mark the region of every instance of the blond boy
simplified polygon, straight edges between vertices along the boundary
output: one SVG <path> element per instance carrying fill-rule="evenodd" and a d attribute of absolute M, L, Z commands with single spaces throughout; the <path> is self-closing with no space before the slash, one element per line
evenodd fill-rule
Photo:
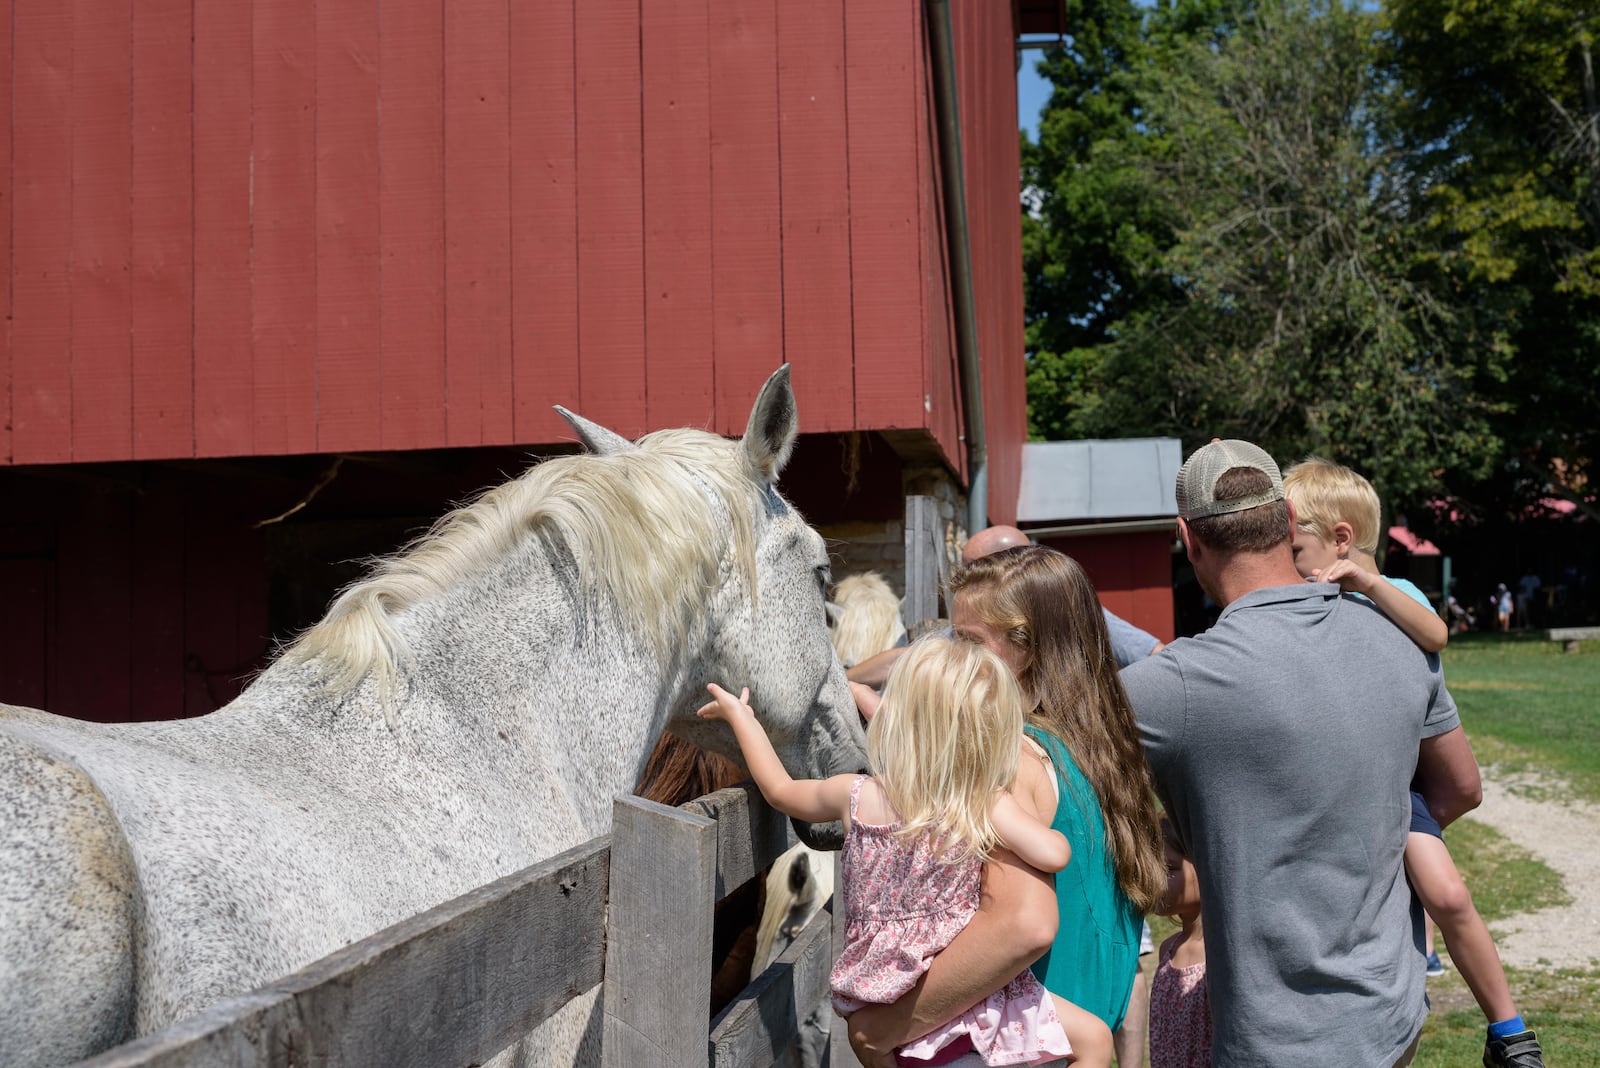
<path fill-rule="evenodd" d="M 1380 501 L 1368 480 L 1351 469 L 1314 456 L 1288 470 L 1283 477 L 1285 494 L 1295 507 L 1296 525 L 1292 547 L 1296 569 L 1309 580 L 1338 583 L 1345 591 L 1367 597 L 1424 650 L 1433 654 L 1445 648 L 1449 629 L 1416 587 L 1405 580 L 1388 580 L 1378 570 L 1375 557 L 1380 529 Z M 1483 1063 L 1490 1068 L 1543 1068 L 1542 1054 L 1534 1032 L 1526 1028 L 1513 1000 L 1496 947 L 1442 839 L 1442 827 L 1429 811 L 1419 792 L 1412 791 L 1413 818 L 1405 850 L 1405 868 L 1413 891 L 1442 933 L 1451 956 L 1489 1022 Z"/>

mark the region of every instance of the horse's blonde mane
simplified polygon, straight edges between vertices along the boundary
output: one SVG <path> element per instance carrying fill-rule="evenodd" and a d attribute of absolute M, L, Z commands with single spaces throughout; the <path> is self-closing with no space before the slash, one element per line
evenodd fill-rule
<path fill-rule="evenodd" d="M 874 570 L 840 579 L 835 588 L 833 602 L 840 610 L 830 629 L 833 647 L 847 668 L 892 646 L 906 633 L 900 615 L 900 601 L 884 578 Z"/>
<path fill-rule="evenodd" d="M 760 486 L 738 443 L 695 429 L 661 430 L 640 440 L 638 447 L 602 456 L 582 455 L 549 459 L 445 515 L 427 533 L 393 555 L 377 561 L 369 575 L 341 591 L 324 618 L 287 648 L 284 657 L 301 662 L 319 661 L 329 691 L 344 694 L 370 676 L 389 715 L 399 675 L 412 655 L 394 620 L 395 614 L 465 583 L 536 535 L 561 543 L 571 552 L 585 604 L 608 602 L 623 618 L 623 625 L 650 644 L 662 659 L 692 626 L 708 593 L 719 585 L 719 571 L 726 559 L 741 571 L 754 595 L 753 516 Z"/>

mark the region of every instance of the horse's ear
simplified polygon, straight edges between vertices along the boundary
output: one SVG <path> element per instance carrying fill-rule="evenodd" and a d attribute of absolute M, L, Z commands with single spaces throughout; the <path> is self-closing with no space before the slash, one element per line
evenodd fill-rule
<path fill-rule="evenodd" d="M 555 410 L 573 427 L 582 443 L 590 453 L 598 455 L 608 455 L 638 448 L 634 443 L 621 435 L 574 413 L 559 405 L 554 405 Z"/>
<path fill-rule="evenodd" d="M 758 475 L 770 483 L 775 482 L 791 453 L 798 435 L 796 405 L 790 381 L 790 365 L 785 363 L 766 381 L 753 407 L 742 443 L 746 454 Z"/>

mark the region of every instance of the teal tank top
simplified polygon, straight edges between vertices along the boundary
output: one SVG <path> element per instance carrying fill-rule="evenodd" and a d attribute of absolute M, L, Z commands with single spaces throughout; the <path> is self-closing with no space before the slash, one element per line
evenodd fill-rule
<path fill-rule="evenodd" d="M 1033 971 L 1048 991 L 1103 1019 L 1113 1032 L 1121 1026 L 1137 969 L 1143 917 L 1119 885 L 1106 841 L 1104 821 L 1097 795 L 1062 743 L 1049 732 L 1029 726 L 1026 733 L 1045 748 L 1055 768 L 1060 797 L 1052 826 L 1067 838 L 1072 850 L 1070 862 L 1054 879 L 1060 922 L 1057 936 L 1048 952 L 1033 965 Z"/>

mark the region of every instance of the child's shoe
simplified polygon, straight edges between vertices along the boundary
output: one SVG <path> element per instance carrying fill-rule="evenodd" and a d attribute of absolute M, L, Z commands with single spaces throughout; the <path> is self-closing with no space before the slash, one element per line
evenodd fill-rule
<path fill-rule="evenodd" d="M 1426 965 L 1425 974 L 1429 977 L 1435 977 L 1445 974 L 1446 968 L 1437 952 L 1433 952 L 1426 955 Z"/>
<path fill-rule="evenodd" d="M 1527 1030 L 1501 1038 L 1490 1038 L 1486 1043 L 1483 1058 L 1484 1068 L 1544 1068 L 1541 1048 L 1532 1030 Z"/>

